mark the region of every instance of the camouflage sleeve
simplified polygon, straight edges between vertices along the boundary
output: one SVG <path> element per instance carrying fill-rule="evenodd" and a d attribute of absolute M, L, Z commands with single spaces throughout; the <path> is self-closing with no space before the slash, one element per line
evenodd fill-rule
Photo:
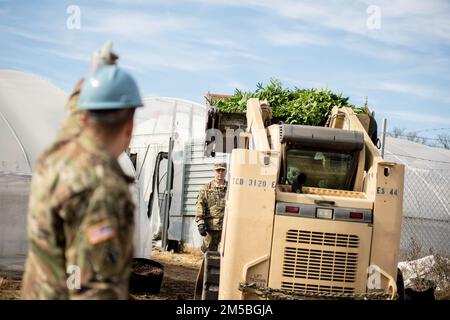
<path fill-rule="evenodd" d="M 81 89 L 83 83 L 83 79 L 80 79 L 77 83 L 65 107 L 64 112 L 64 119 L 58 134 L 57 140 L 65 140 L 70 139 L 79 134 L 82 130 L 82 119 L 83 111 L 78 108 L 78 102 Z"/>
<path fill-rule="evenodd" d="M 207 201 L 206 192 L 205 188 L 202 188 L 199 193 L 197 199 L 196 204 L 196 208 L 195 221 L 197 225 L 205 223 L 204 218 L 204 211 L 206 208 Z"/>
<path fill-rule="evenodd" d="M 117 192 L 101 187 L 96 189 L 88 201 L 88 206 L 85 214 L 81 221 L 79 231 L 75 237 L 66 261 L 69 274 L 68 287 L 70 283 L 70 272 L 75 270 L 74 275 L 78 272 L 79 278 L 78 288 L 75 280 L 73 288 L 69 288 L 70 299 L 128 299 L 128 285 L 131 269 L 133 249 L 134 206 L 131 200 L 131 196 L 125 191 Z"/>

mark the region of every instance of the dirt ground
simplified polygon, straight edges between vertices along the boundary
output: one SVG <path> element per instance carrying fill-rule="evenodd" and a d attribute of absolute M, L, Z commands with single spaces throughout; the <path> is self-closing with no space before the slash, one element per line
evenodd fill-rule
<path fill-rule="evenodd" d="M 0 277 L 0 299 L 3 300 L 14 300 L 19 299 L 20 295 L 20 291 L 21 281 L 19 280 L 15 280 L 8 278 L 4 277 Z"/>
<path fill-rule="evenodd" d="M 182 253 L 160 252 L 154 249 L 151 259 L 161 263 L 164 267 L 164 274 L 160 292 L 159 294 L 136 295 L 134 294 L 130 296 L 137 300 L 169 300 L 180 299 L 184 300 L 193 299 L 194 288 L 197 275 L 203 255 L 199 252 L 191 253 Z"/>
<path fill-rule="evenodd" d="M 197 274 L 201 264 L 202 256 L 200 252 L 188 253 L 183 253 L 161 252 L 155 249 L 152 253 L 151 259 L 161 263 L 164 267 L 164 273 L 160 293 L 156 294 L 133 294 L 130 298 L 137 300 L 173 300 L 182 299 L 184 300 L 193 299 L 194 287 Z M 21 280 L 13 279 L 5 277 L 0 277 L 0 300 L 20 299 L 20 294 Z"/>

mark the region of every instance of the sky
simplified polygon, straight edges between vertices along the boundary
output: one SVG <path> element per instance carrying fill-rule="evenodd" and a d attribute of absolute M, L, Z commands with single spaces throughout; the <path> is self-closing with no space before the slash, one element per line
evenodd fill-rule
<path fill-rule="evenodd" d="M 272 78 L 277 78 L 288 88 L 328 88 L 349 97 L 353 104 L 362 106 L 367 95 L 370 109 L 374 110 L 378 122 L 387 117 L 388 130 L 397 127 L 431 138 L 441 133 L 450 133 L 450 0 L 355 0 L 349 1 L 233 0 L 77 1 L 17 1 L 0 0 L 0 68 L 31 72 L 45 79 L 69 93 L 77 80 L 87 73 L 92 53 L 108 40 L 113 40 L 114 50 L 120 57 L 118 63 L 136 77 L 142 96 L 162 96 L 182 98 L 204 104 L 207 92 L 230 94 L 237 88 L 243 90 L 255 90 L 258 82 L 266 83 Z"/>

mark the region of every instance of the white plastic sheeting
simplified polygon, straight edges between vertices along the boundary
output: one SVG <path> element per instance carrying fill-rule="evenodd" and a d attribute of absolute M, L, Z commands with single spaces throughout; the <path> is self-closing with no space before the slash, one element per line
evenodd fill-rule
<path fill-rule="evenodd" d="M 399 138 L 386 137 L 385 148 L 385 158 L 394 161 L 405 164 L 407 166 L 412 168 L 432 170 L 448 170 L 450 175 L 450 151 L 442 148 L 437 148 Z"/>
<path fill-rule="evenodd" d="M 42 152 L 55 138 L 62 121 L 64 113 L 64 107 L 68 99 L 68 95 L 50 83 L 32 74 L 10 70 L 0 70 L 0 270 L 22 270 L 27 250 L 26 223 L 26 216 L 32 170 L 37 159 Z M 142 199 L 140 186 L 136 183 L 130 187 L 136 203 L 135 220 L 136 225 L 134 238 L 135 256 L 140 257 L 149 257 L 151 253 L 151 240 L 146 210 L 142 205 Z M 119 160 L 123 170 L 132 176 L 136 176 L 134 168 L 127 155 L 123 154 Z"/>
<path fill-rule="evenodd" d="M 64 92 L 46 81 L 31 74 L 10 70 L 0 70 L 0 148 L 1 152 L 0 171 L 31 174 L 33 164 L 44 149 L 55 137 L 61 121 L 67 96 Z"/>
<path fill-rule="evenodd" d="M 161 182 L 167 173 L 167 161 L 160 169 L 159 193 L 153 192 L 154 185 L 153 178 L 158 154 L 162 152 L 168 152 L 169 141 L 172 136 L 174 140 L 174 148 L 173 152 L 174 166 L 172 199 L 170 209 L 171 213 L 176 212 L 170 218 L 170 226 L 177 226 L 172 234 L 177 234 L 174 240 L 182 240 L 183 236 L 181 232 L 183 220 L 181 207 L 184 164 L 184 149 L 187 143 L 196 140 L 202 140 L 204 136 L 205 118 L 205 106 L 191 101 L 175 98 L 161 97 L 144 98 L 145 107 L 138 110 L 136 114 L 136 123 L 129 151 L 137 154 L 136 163 L 136 169 L 143 194 L 145 206 L 147 209 L 151 194 L 153 198 L 153 205 L 150 212 L 151 227 L 153 238 L 161 231 L 161 208 L 165 184 Z"/>
<path fill-rule="evenodd" d="M 118 160 L 121 167 L 127 175 L 136 178 L 135 182 L 130 187 L 131 193 L 133 197 L 133 200 L 136 205 L 136 209 L 134 212 L 135 229 L 134 238 L 134 256 L 137 257 L 150 258 L 152 247 L 152 240 L 150 234 L 150 224 L 144 209 L 145 207 L 137 179 L 136 173 L 133 164 L 127 154 L 123 153 Z"/>
<path fill-rule="evenodd" d="M 0 270 L 14 270 L 18 271 L 23 269 L 23 264 L 25 260 L 27 251 L 26 224 L 26 216 L 31 179 L 31 175 L 22 175 L 0 172 Z"/>
<path fill-rule="evenodd" d="M 405 164 L 405 176 L 403 210 L 403 218 L 401 248 L 403 252 L 410 251 L 413 241 L 426 252 L 431 249 L 436 253 L 445 254 L 450 254 L 450 150 L 432 147 L 402 139 L 387 137 L 386 144 L 385 159 Z"/>
<path fill-rule="evenodd" d="M 55 137 L 63 115 L 63 108 L 68 95 L 46 81 L 31 74 L 10 70 L 0 70 L 0 269 L 7 270 L 22 270 L 27 250 L 26 225 L 26 216 L 32 169 L 36 160 L 40 154 Z"/>
<path fill-rule="evenodd" d="M 450 285 L 449 280 L 449 276 L 444 274 L 448 269 L 450 265 L 450 259 L 443 257 L 437 257 L 433 255 L 429 255 L 422 258 L 410 261 L 403 261 L 398 263 L 398 267 L 401 269 L 405 285 L 405 287 L 409 287 L 412 279 L 424 279 L 432 281 L 436 284 L 436 290 L 439 291 L 449 287 Z"/>

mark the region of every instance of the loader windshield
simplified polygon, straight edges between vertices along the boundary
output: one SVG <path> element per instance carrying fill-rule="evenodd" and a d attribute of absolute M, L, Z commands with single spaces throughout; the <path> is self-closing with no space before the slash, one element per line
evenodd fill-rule
<path fill-rule="evenodd" d="M 354 158 L 353 154 L 321 151 L 315 151 L 299 149 L 289 149 L 286 153 L 286 164 L 285 183 L 291 185 L 296 177 L 302 173 L 306 175 L 306 180 L 303 186 L 321 188 L 347 190 L 351 189 L 350 181 L 353 174 L 353 168 Z"/>

